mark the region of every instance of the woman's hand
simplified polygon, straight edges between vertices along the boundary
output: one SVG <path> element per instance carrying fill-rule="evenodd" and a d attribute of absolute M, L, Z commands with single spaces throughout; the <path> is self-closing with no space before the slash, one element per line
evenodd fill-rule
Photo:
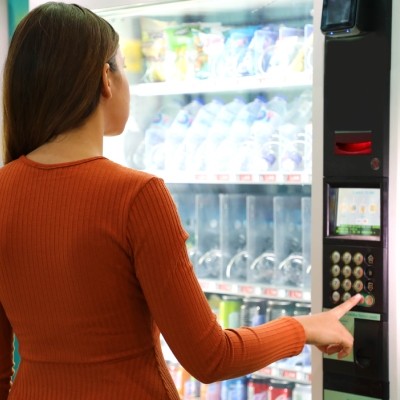
<path fill-rule="evenodd" d="M 314 345 L 323 352 L 330 355 L 338 352 L 338 359 L 343 358 L 350 354 L 353 344 L 353 338 L 350 333 L 339 320 L 349 311 L 361 301 L 363 297 L 359 293 L 345 302 L 328 311 L 322 312 L 317 314 L 304 316 L 295 317 L 302 325 L 305 331 L 306 337 L 306 343 Z"/>

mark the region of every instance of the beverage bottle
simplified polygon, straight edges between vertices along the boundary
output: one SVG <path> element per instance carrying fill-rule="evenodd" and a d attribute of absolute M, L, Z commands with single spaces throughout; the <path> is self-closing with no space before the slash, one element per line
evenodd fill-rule
<path fill-rule="evenodd" d="M 309 385 L 301 384 L 297 383 L 293 391 L 293 400 L 312 400 L 311 386 Z"/>
<path fill-rule="evenodd" d="M 254 33 L 260 26 L 244 26 L 246 27 L 233 28 L 225 34 L 227 38 L 224 47 L 224 52 L 218 67 L 218 77 L 235 76 L 240 75 L 239 67 L 246 53 L 248 47 L 253 37 Z"/>
<path fill-rule="evenodd" d="M 249 169 L 251 161 L 253 155 L 251 154 L 253 142 L 250 133 L 252 124 L 256 119 L 259 111 L 264 101 L 259 96 L 242 108 L 233 122 L 227 139 L 220 144 L 219 149 L 219 167 L 220 171 L 229 171 L 233 172 L 246 171 Z"/>
<path fill-rule="evenodd" d="M 279 167 L 279 138 L 277 129 L 282 122 L 286 111 L 286 100 L 277 96 L 261 106 L 256 119 L 251 128 L 251 136 L 254 140 L 254 156 L 252 165 L 254 171 L 260 172 L 265 171 L 277 171 Z"/>
<path fill-rule="evenodd" d="M 217 114 L 208 132 L 204 141 L 199 148 L 196 154 L 194 161 L 197 170 L 200 171 L 206 170 L 215 172 L 218 158 L 218 146 L 228 137 L 230 128 L 233 121 L 245 104 L 244 99 L 237 97 L 230 102 L 224 105 Z"/>
<path fill-rule="evenodd" d="M 170 127 L 180 108 L 180 104 L 176 103 L 171 104 L 161 108 L 152 119 L 150 124 L 146 130 L 144 136 L 144 153 L 143 157 L 144 167 L 148 170 L 160 170 L 164 169 L 165 159 L 165 144 L 166 130 Z"/>
<path fill-rule="evenodd" d="M 195 158 L 196 154 L 207 135 L 213 123 L 216 116 L 223 106 L 223 102 L 218 99 L 214 99 L 201 108 L 196 115 L 191 125 L 186 132 L 184 143 L 185 159 L 185 165 L 182 167 L 186 170 L 195 170 L 196 166 L 193 161 Z"/>
<path fill-rule="evenodd" d="M 300 171 L 304 170 L 304 160 L 306 144 L 305 135 L 306 126 L 311 121 L 312 115 L 312 96 L 311 91 L 305 91 L 295 100 L 289 106 L 284 123 L 279 127 L 280 147 L 280 167 L 283 172 Z"/>
<path fill-rule="evenodd" d="M 135 118 L 131 115 L 130 115 L 126 124 L 125 129 L 123 133 L 123 142 L 124 164 L 132 168 L 139 169 L 145 169 L 143 160 L 144 156 L 144 141 L 141 137 L 141 130 Z M 106 151 L 106 143 L 104 143 L 104 148 Z M 106 137 L 104 137 L 104 142 L 106 142 Z M 105 151 L 105 156 L 108 157 L 106 153 Z"/>
<path fill-rule="evenodd" d="M 238 68 L 238 72 L 242 75 L 256 75 L 265 72 L 265 66 L 263 66 L 263 60 L 264 56 L 268 49 L 272 47 L 276 40 L 278 35 L 277 31 L 268 26 L 261 29 L 256 30 L 243 59 Z"/>
<path fill-rule="evenodd" d="M 191 125 L 198 112 L 203 107 L 203 102 L 199 99 L 195 99 L 188 104 L 180 109 L 171 125 L 166 132 L 165 139 L 165 169 L 168 171 L 181 169 L 184 163 L 184 157 L 183 144 L 187 130 Z"/>
<path fill-rule="evenodd" d="M 290 123 L 300 128 L 304 129 L 304 126 L 310 122 L 312 117 L 312 93 L 310 90 L 306 90 L 296 99 L 288 106 L 288 112 L 286 116 L 286 123 Z"/>

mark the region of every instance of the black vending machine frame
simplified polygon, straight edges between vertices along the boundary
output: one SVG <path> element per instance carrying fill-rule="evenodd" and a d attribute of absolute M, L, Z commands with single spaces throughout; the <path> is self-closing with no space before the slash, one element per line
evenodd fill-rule
<path fill-rule="evenodd" d="M 340 0 L 340 4 L 348 3 L 351 10 L 356 10 L 358 14 L 350 16 L 357 26 L 353 29 L 344 30 L 339 22 L 336 32 L 334 22 L 326 29 L 326 7 L 332 7 L 335 0 L 324 0 L 321 29 L 325 36 L 324 77 L 324 157 L 323 168 L 324 176 L 323 305 L 326 310 L 344 301 L 343 295 L 352 295 L 358 291 L 354 283 L 358 278 L 354 276 L 356 267 L 361 266 L 364 275 L 358 280 L 365 302 L 353 309 L 354 321 L 354 339 L 353 359 L 344 361 L 324 356 L 323 365 L 324 400 L 326 391 L 333 391 L 337 397 L 342 393 L 345 400 L 347 395 L 362 396 L 374 399 L 389 399 L 388 342 L 389 318 L 388 289 L 388 218 L 389 162 L 389 127 L 392 0 Z M 334 235 L 330 229 L 330 192 L 331 188 L 376 188 L 379 192 L 380 220 L 380 232 L 370 237 L 363 235 Z M 340 260 L 335 267 L 339 274 L 340 286 L 333 297 L 332 255 L 340 253 Z M 352 260 L 348 264 L 342 260 L 343 253 L 362 255 L 360 266 Z M 352 274 L 347 280 L 348 288 L 344 288 L 344 266 L 351 268 Z"/>

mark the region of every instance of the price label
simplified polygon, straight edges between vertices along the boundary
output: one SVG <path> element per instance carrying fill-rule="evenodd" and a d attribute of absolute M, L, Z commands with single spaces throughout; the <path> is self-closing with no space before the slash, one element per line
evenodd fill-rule
<path fill-rule="evenodd" d="M 264 288 L 263 290 L 263 294 L 268 297 L 278 297 L 278 290 L 274 288 Z"/>
<path fill-rule="evenodd" d="M 298 300 L 302 300 L 303 298 L 303 292 L 299 290 L 288 290 L 287 293 L 287 297 L 289 297 L 291 299 Z"/>
<path fill-rule="evenodd" d="M 277 179 L 277 175 L 275 174 L 262 174 L 260 175 L 259 176 L 259 180 L 260 182 L 271 183 L 276 183 Z"/>
<path fill-rule="evenodd" d="M 240 174 L 237 176 L 237 180 L 240 182 L 251 182 L 253 181 L 253 177 L 252 174 Z"/>
<path fill-rule="evenodd" d="M 301 183 L 302 179 L 301 174 L 290 174 L 288 175 L 284 175 L 284 181 L 288 183 Z"/>
<path fill-rule="evenodd" d="M 255 294 L 255 287 L 251 285 L 241 285 L 243 286 L 239 286 L 239 293 L 247 295 L 250 295 Z"/>
<path fill-rule="evenodd" d="M 216 177 L 216 181 L 222 182 L 226 182 L 230 181 L 230 177 L 229 174 L 217 174 Z"/>

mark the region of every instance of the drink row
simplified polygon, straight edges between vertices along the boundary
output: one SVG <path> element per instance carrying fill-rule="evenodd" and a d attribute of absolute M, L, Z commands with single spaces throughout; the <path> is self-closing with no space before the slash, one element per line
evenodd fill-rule
<path fill-rule="evenodd" d="M 267 400 L 311 400 L 311 386 L 292 382 L 265 378 L 254 375 L 208 384 L 202 384 L 189 375 L 182 367 L 176 364 L 170 363 L 169 368 L 172 377 L 183 400 Z"/>
<path fill-rule="evenodd" d="M 293 316 L 306 315 L 310 314 L 310 305 L 303 303 L 294 303 L 289 301 L 277 300 L 268 300 L 264 298 L 260 298 L 232 296 L 225 295 L 221 297 L 216 295 L 210 294 L 208 298 L 210 304 L 220 323 L 223 328 L 237 328 L 241 326 L 256 326 L 283 316 Z M 307 344 L 299 355 L 293 357 L 280 360 L 271 366 L 281 369 L 296 370 L 300 369 L 304 372 L 310 370 L 311 366 L 311 348 Z"/>
<path fill-rule="evenodd" d="M 293 100 L 289 100 L 276 96 L 268 101 L 260 96 L 248 102 L 239 97 L 225 103 L 217 97 L 206 103 L 199 97 L 184 105 L 172 102 L 163 106 L 156 112 L 144 133 L 143 141 L 131 155 L 132 163 L 137 167 L 151 171 L 182 172 L 192 173 L 197 172 L 224 173 L 233 172 L 279 172 L 283 173 L 311 171 L 312 128 L 311 123 L 312 101 L 311 92 L 307 90 Z"/>
<path fill-rule="evenodd" d="M 229 26 L 218 23 L 214 24 L 199 22 L 185 23 L 169 22 L 143 17 L 141 21 L 142 51 L 145 63 L 145 71 L 143 79 L 145 82 L 172 81 L 182 81 L 196 79 L 211 79 L 236 76 L 248 76 L 305 72 L 312 70 L 312 60 L 313 28 L 312 24 L 307 24 L 302 28 L 279 25 L 257 25 Z"/>
<path fill-rule="evenodd" d="M 310 240 L 311 206 L 310 197 L 233 194 L 204 194 L 172 193 L 182 222 L 190 237 L 187 243 L 189 255 L 198 277 L 204 279 L 251 283 L 302 288 L 308 288 L 310 284 Z"/>
<path fill-rule="evenodd" d="M 271 373 L 274 378 L 263 376 L 257 373 L 206 385 L 199 382 L 186 371 L 174 357 L 166 342 L 162 340 L 163 352 L 168 364 L 169 370 L 182 399 L 221 400 L 311 400 L 311 388 L 309 384 L 296 383 L 277 378 L 278 374 Z M 227 296 L 222 296 L 214 294 L 207 294 L 208 301 L 219 322 L 223 328 L 237 328 L 241 326 L 256 326 L 283 316 L 291 316 L 306 315 L 310 313 L 310 306 L 304 303 L 294 303 L 287 301 L 273 301 L 262 298 Z M 275 371 L 310 371 L 311 366 L 310 351 L 310 346 L 306 345 L 302 353 L 296 356 L 278 361 L 268 367 Z"/>

